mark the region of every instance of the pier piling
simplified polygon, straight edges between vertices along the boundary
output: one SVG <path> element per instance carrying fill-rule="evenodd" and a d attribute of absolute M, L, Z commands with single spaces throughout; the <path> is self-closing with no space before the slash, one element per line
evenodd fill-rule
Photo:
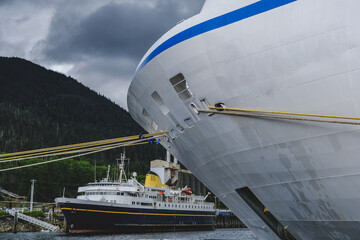
<path fill-rule="evenodd" d="M 17 229 L 18 219 L 18 213 L 16 212 L 15 211 L 14 218 L 13 233 L 17 233 Z"/>

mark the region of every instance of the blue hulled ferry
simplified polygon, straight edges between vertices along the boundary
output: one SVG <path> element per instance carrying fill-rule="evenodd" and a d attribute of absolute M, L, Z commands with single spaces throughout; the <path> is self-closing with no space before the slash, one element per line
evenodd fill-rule
<path fill-rule="evenodd" d="M 210 230 L 215 228 L 215 211 L 213 203 L 205 202 L 207 196 L 201 196 L 193 195 L 190 188 L 174 189 L 161 183 L 160 177 L 155 173 L 150 171 L 146 176 L 145 185 L 140 184 L 136 179 L 136 173 L 132 178 L 127 179 L 124 169 L 125 155 L 122 155 L 120 164 L 118 164 L 119 172 L 117 179 L 111 180 L 109 176 L 110 171 L 108 170 L 107 177 L 97 182 L 90 183 L 85 186 L 79 187 L 77 198 L 68 198 L 62 197 L 55 200 L 59 205 L 65 217 L 67 224 L 67 230 L 71 233 L 100 232 L 135 232 L 142 231 L 146 232 L 157 231 L 205 230 Z"/>

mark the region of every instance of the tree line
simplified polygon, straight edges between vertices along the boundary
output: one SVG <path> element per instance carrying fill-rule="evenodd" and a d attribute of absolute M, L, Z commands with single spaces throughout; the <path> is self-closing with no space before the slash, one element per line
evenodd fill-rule
<path fill-rule="evenodd" d="M 23 59 L 0 57 L 0 152 L 6 153 L 99 140 L 139 134 L 143 130 L 131 117 L 128 112 L 107 98 L 97 93 L 70 77 L 47 69 Z M 92 155 L 86 158 L 74 159 L 27 169 L 16 170 L 5 174 L 0 173 L 0 186 L 21 195 L 26 195 L 29 190 L 30 179 L 38 179 L 38 189 L 44 196 L 40 200 L 47 201 L 59 195 L 63 188 L 69 189 L 69 195 L 73 195 L 76 190 L 76 187 L 93 179 L 95 161 L 97 162 L 99 175 L 103 174 L 103 170 L 109 163 L 113 163 L 123 150 L 117 149 Z M 165 150 L 159 145 L 143 145 L 126 149 L 126 154 L 132 161 L 131 169 L 143 175 L 148 171 L 151 160 L 165 157 Z M 22 163 L 13 163 L 8 166 L 14 166 Z M 5 164 L 0 164 L 0 169 L 5 167 Z"/>

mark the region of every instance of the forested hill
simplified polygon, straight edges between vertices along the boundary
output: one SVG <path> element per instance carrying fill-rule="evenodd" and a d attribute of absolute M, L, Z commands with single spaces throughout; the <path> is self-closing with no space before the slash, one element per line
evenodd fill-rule
<path fill-rule="evenodd" d="M 131 117 L 129 113 L 108 99 L 98 94 L 74 79 L 50 70 L 23 59 L 0 57 L 0 152 L 10 152 L 56 146 L 139 134 L 142 129 Z M 147 171 L 149 161 L 164 156 L 164 150 L 159 146 L 147 146 L 133 147 L 126 150 L 127 156 L 131 158 L 133 167 L 137 166 L 141 169 L 132 169 L 142 173 Z M 111 162 L 119 154 L 120 150 L 88 157 L 90 160 L 95 158 L 104 164 Z M 16 171 L 10 175 L 17 176 Z"/>
<path fill-rule="evenodd" d="M 1 91 L 0 98 L 0 151 L 9 152 L 25 149 L 37 148 L 47 146 L 54 146 L 71 143 L 122 136 L 139 133 L 141 129 L 132 119 L 127 112 L 106 98 L 98 94 L 70 77 L 49 70 L 25 60 L 17 58 L 8 58 L 0 57 L 0 87 Z"/>

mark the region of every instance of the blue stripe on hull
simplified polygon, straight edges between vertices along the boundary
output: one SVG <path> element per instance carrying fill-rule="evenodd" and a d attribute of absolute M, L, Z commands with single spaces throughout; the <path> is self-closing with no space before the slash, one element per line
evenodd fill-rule
<path fill-rule="evenodd" d="M 209 215 L 214 215 L 214 212 L 203 212 L 171 210 L 141 209 L 133 208 L 111 207 L 94 205 L 65 203 L 60 205 L 62 209 L 70 230 L 93 230 L 116 231 L 128 232 L 131 231 L 153 231 L 179 230 L 199 228 L 204 229 L 213 229 L 215 225 L 215 217 L 209 217 Z M 189 216 L 149 215 L 145 214 L 170 214 L 203 215 L 207 216 Z M 135 213 L 146 213 L 144 214 L 122 214 L 122 212 Z M 64 210 L 63 208 L 80 209 L 84 210 Z"/>
<path fill-rule="evenodd" d="M 152 52 L 148 56 L 141 64 L 136 71 L 136 73 L 142 69 L 145 65 L 158 55 L 168 49 L 184 41 L 202 34 L 234 23 L 243 20 L 260 14 L 291 3 L 298 0 L 262 0 L 257 2 L 236 10 L 217 17 L 201 23 L 185 30 L 175 35 L 164 42 L 160 45 Z"/>

